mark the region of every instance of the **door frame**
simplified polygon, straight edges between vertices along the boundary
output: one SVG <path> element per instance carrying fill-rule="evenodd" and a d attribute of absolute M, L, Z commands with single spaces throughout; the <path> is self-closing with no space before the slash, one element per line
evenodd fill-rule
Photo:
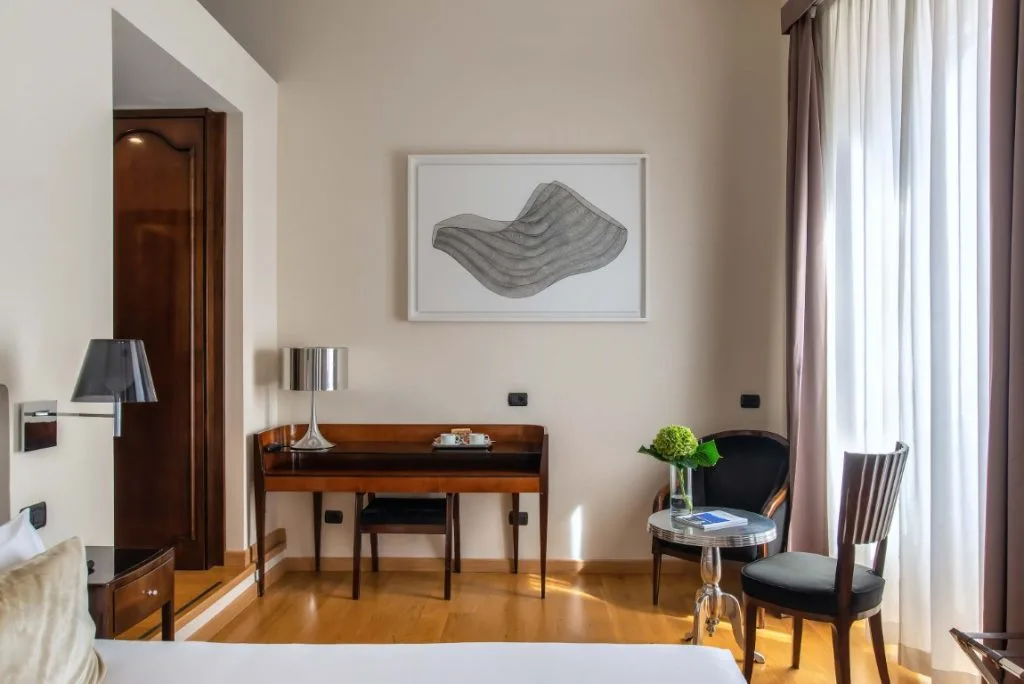
<path fill-rule="evenodd" d="M 204 308 L 204 359 L 205 365 L 204 410 L 205 442 L 203 446 L 205 535 L 205 564 L 207 568 L 224 564 L 226 538 L 225 507 L 225 395 L 224 383 L 225 257 L 226 157 L 226 114 L 205 109 L 118 109 L 113 111 L 113 119 L 201 118 L 204 122 L 204 155 L 205 163 L 203 183 L 205 273 L 202 297 Z"/>

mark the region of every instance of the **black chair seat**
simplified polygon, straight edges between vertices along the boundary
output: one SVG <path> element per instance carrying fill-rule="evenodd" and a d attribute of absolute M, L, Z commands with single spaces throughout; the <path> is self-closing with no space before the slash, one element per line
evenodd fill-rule
<path fill-rule="evenodd" d="M 835 587 L 837 559 L 801 552 L 785 552 L 753 562 L 743 567 L 741 571 L 742 590 L 745 595 L 770 604 L 812 614 L 833 616 L 837 614 L 837 595 Z M 853 574 L 853 595 L 850 609 L 854 615 L 877 607 L 881 604 L 885 580 L 865 567 L 856 565 Z"/>
<path fill-rule="evenodd" d="M 747 563 L 757 560 L 760 546 L 747 546 L 736 548 L 720 548 L 720 555 L 723 560 Z M 689 559 L 700 561 L 702 547 L 680 544 L 659 540 L 659 544 L 662 546 L 663 552 L 677 556 L 685 556 Z"/>
<path fill-rule="evenodd" d="M 398 498 L 376 497 L 362 509 L 361 520 L 361 525 L 405 525 L 444 526 L 446 522 L 446 500 L 442 498 Z"/>

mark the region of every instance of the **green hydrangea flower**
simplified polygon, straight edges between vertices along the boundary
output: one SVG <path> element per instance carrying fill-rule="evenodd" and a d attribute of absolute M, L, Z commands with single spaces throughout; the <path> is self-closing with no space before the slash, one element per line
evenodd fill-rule
<path fill-rule="evenodd" d="M 650 446 L 643 446 L 639 449 L 639 453 L 645 454 L 678 467 L 694 468 L 703 467 L 712 467 L 720 460 L 721 456 L 714 441 L 699 442 L 690 428 L 684 426 L 672 425 L 661 429 Z"/>
<path fill-rule="evenodd" d="M 684 426 L 672 425 L 663 428 L 659 431 L 652 445 L 654 449 L 666 460 L 676 461 L 689 458 L 696 452 L 698 444 L 697 439 L 690 428 Z"/>

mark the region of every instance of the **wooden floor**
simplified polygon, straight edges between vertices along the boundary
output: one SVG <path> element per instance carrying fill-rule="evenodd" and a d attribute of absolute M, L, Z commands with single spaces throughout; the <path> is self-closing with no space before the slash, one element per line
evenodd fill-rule
<path fill-rule="evenodd" d="M 548 578 L 548 599 L 539 600 L 537 576 L 472 573 L 453 577 L 453 600 L 442 600 L 442 575 L 426 572 L 365 574 L 360 601 L 350 599 L 350 573 L 288 573 L 270 588 L 266 597 L 253 603 L 211 640 L 223 642 L 277 643 L 396 643 L 493 641 L 605 642 L 628 643 L 679 643 L 692 626 L 691 609 L 697 580 L 684 575 L 664 577 L 660 607 L 652 607 L 648 575 L 578 575 Z M 767 617 L 766 628 L 758 631 L 758 649 L 767 657 L 767 664 L 755 666 L 754 682 L 818 683 L 834 681 L 831 639 L 827 626 L 805 623 L 801 670 L 790 669 L 791 637 L 790 620 Z M 853 682 L 879 682 L 866 631 L 857 626 L 853 629 Z M 729 648 L 738 659 L 741 655 L 729 627 L 724 625 L 705 644 Z M 890 670 L 894 684 L 928 681 L 892 664 L 895 656 L 890 652 Z"/>

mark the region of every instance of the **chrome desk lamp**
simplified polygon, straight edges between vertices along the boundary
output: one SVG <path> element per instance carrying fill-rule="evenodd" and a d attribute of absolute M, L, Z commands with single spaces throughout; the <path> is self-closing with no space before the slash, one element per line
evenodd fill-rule
<path fill-rule="evenodd" d="M 282 349 L 282 388 L 290 390 L 311 392 L 311 413 L 307 432 L 302 438 L 291 444 L 292 449 L 313 451 L 329 449 L 335 445 L 322 436 L 318 428 L 316 412 L 316 393 L 323 391 L 335 391 L 347 388 L 347 347 L 297 347 Z"/>

